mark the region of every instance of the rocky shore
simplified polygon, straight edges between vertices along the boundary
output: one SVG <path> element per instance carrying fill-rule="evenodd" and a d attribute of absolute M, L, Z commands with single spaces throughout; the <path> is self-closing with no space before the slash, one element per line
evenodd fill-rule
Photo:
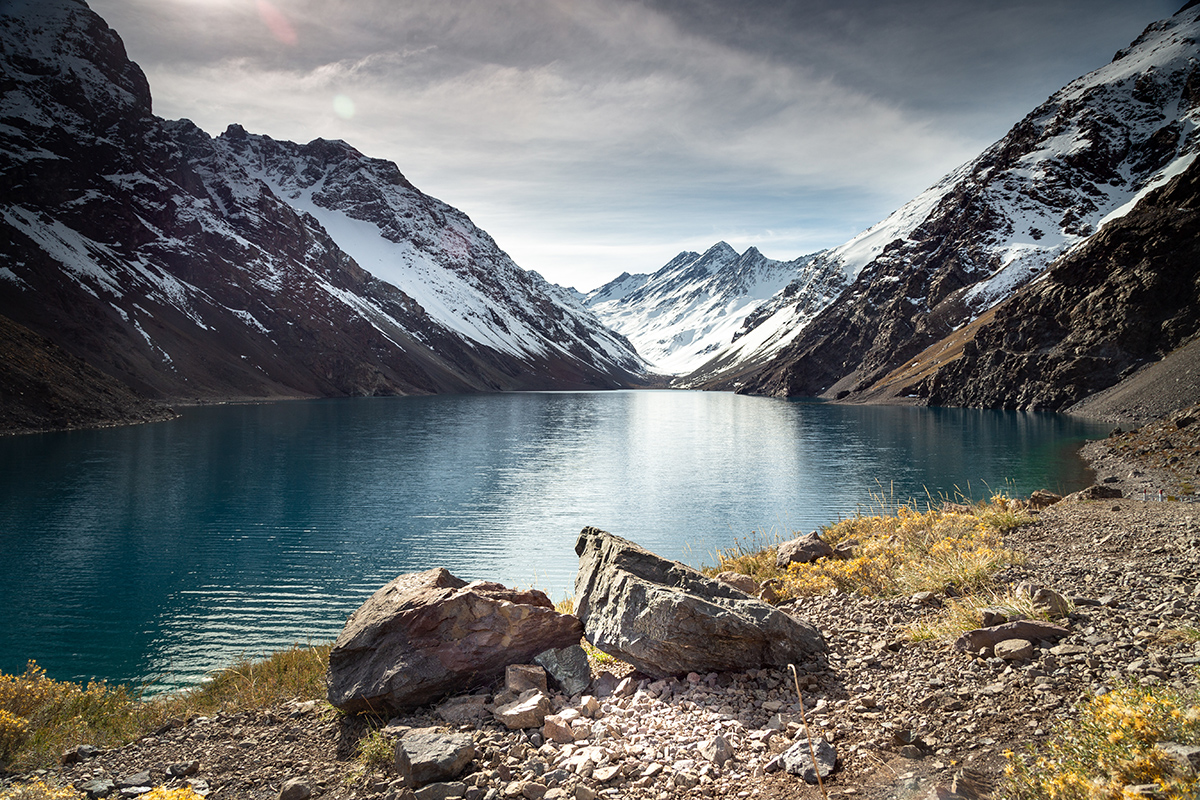
<path fill-rule="evenodd" d="M 933 596 L 872 600 L 840 594 L 802 600 L 795 611 L 823 631 L 829 654 L 797 666 L 805 712 L 802 717 L 791 672 L 778 669 L 683 675 L 655 680 L 617 662 L 593 663 L 593 673 L 610 672 L 583 694 L 552 696 L 553 725 L 511 731 L 490 713 L 470 713 L 493 699 L 483 691 L 470 700 L 382 721 L 336 713 L 323 703 L 301 700 L 261 712 L 182 720 L 123 748 L 81 756 L 42 778 L 113 796 L 134 796 L 149 785 L 190 785 L 210 799 L 411 798 L 395 765 L 365 766 L 354 756 L 363 737 L 415 741 L 414 732 L 452 743 L 440 758 L 471 757 L 416 793 L 417 798 L 588 800 L 592 798 L 816 798 L 822 791 L 781 767 L 778 757 L 810 733 L 834 744 L 837 768 L 823 781 L 827 796 L 879 800 L 887 798 L 984 797 L 999 780 L 1006 748 L 1019 752 L 1046 739 L 1083 698 L 1130 680 L 1194 687 L 1200 671 L 1200 504 L 1156 500 L 1179 494 L 1200 465 L 1200 450 L 1186 438 L 1200 431 L 1170 420 L 1090 445 L 1085 452 L 1097 470 L 1095 496 L 1121 492 L 1123 498 L 1068 498 L 1007 536 L 1006 545 L 1025 554 L 1025 563 L 1002 572 L 1001 582 L 1049 587 L 1073 602 L 1058 622 L 1070 629 L 1064 637 L 1037 643 L 1026 657 L 958 652 L 951 641 L 912 641 L 908 626 L 938 613 L 944 598 Z M 1173 454 L 1162 458 L 1163 436 L 1171 439 Z"/>

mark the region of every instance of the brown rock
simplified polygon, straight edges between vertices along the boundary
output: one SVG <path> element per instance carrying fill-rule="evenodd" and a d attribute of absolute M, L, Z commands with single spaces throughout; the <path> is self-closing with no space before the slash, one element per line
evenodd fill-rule
<path fill-rule="evenodd" d="M 479 581 L 469 584 L 441 568 L 400 576 L 382 588 L 349 617 L 329 656 L 328 699 L 334 706 L 349 713 L 399 711 L 423 705 L 442 696 L 488 684 L 500 677 L 508 665 L 527 661 L 544 650 L 578 644 L 583 625 L 575 617 L 559 614 L 542 591 L 509 589 L 497 583 Z"/>
<path fill-rule="evenodd" d="M 783 542 L 777 547 L 777 555 L 776 564 L 777 568 L 783 569 L 792 563 L 811 563 L 820 558 L 827 558 L 833 556 L 833 549 L 825 542 L 821 540 L 817 532 L 813 531 L 806 535 Z"/>
<path fill-rule="evenodd" d="M 992 627 L 976 629 L 963 634 L 955 643 L 955 649 L 964 652 L 976 652 L 982 648 L 994 647 L 997 643 L 1010 639 L 1025 639 L 1030 641 L 1045 640 L 1057 640 L 1070 634 L 1070 629 L 1056 624 L 1030 620 L 1020 620 Z"/>

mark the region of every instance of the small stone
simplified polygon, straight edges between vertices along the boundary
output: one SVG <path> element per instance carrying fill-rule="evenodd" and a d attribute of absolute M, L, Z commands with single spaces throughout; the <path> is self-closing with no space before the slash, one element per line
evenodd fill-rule
<path fill-rule="evenodd" d="M 811 741 L 811 753 L 809 739 L 798 739 L 789 749 L 779 756 L 783 767 L 790 774 L 797 775 L 810 784 L 818 784 L 818 773 L 821 779 L 831 775 L 836 765 L 837 757 L 835 748 L 825 738 L 818 738 Z M 816 758 L 815 766 L 813 762 L 814 753 Z"/>
<path fill-rule="evenodd" d="M 199 770 L 199 760 L 191 760 L 193 761 L 171 763 L 166 769 L 167 776 L 172 778 L 185 777 L 195 775 Z"/>
<path fill-rule="evenodd" d="M 1024 661 L 1031 658 L 1034 650 L 1032 642 L 1025 639 L 1006 639 L 995 644 L 994 651 L 996 657 L 1009 661 Z"/>
<path fill-rule="evenodd" d="M 279 800 L 307 800 L 312 796 L 313 790 L 311 785 L 306 778 L 297 777 L 286 780 L 282 785 L 278 797 Z"/>
<path fill-rule="evenodd" d="M 602 784 L 610 782 L 620 775 L 621 769 L 619 765 L 611 765 L 594 770 L 592 777 L 595 781 Z"/>
<path fill-rule="evenodd" d="M 924 752 L 918 745 L 910 744 L 902 747 L 899 752 L 900 755 L 905 758 L 917 760 L 924 757 Z"/>
<path fill-rule="evenodd" d="M 719 766 L 723 765 L 733 757 L 734 753 L 733 747 L 730 744 L 723 736 L 718 735 L 701 743 L 698 749 L 701 755 L 709 761 Z"/>
<path fill-rule="evenodd" d="M 596 800 L 597 796 L 597 792 L 593 789 L 585 785 L 581 784 L 575 788 L 575 800 Z"/>
<path fill-rule="evenodd" d="M 473 738 L 465 734 L 446 733 L 435 728 L 410 730 L 400 741 L 396 747 L 403 747 L 409 757 L 412 769 L 412 779 L 418 785 L 452 780 L 460 775 L 475 757 L 476 750 Z"/>
<path fill-rule="evenodd" d="M 467 785 L 462 782 L 445 782 L 430 784 L 415 791 L 416 800 L 450 800 L 450 798 L 460 798 L 464 797 L 468 789 Z"/>
<path fill-rule="evenodd" d="M 515 701 L 497 708 L 493 715 L 511 730 L 539 727 L 543 724 L 546 716 L 552 713 L 553 705 L 551 701 L 544 693 L 537 689 L 530 689 L 524 693 Z"/>
<path fill-rule="evenodd" d="M 752 596 L 756 595 L 759 589 L 758 582 L 754 580 L 751 576 L 740 573 L 730 571 L 726 571 L 717 574 L 715 578 L 720 581 L 735 588 L 742 592 Z"/>
<path fill-rule="evenodd" d="M 149 771 L 143 771 L 141 772 L 118 778 L 116 782 L 116 786 L 121 789 L 135 787 L 149 787 L 152 782 Z"/>
<path fill-rule="evenodd" d="M 1178 764 L 1184 773 L 1192 777 L 1200 776 L 1200 746 L 1194 745 L 1186 745 L 1175 742 L 1159 742 L 1154 746 L 1157 750 L 1162 751 Z"/>
<path fill-rule="evenodd" d="M 505 686 L 508 691 L 518 695 L 530 689 L 538 689 L 544 693 L 548 692 L 547 675 L 543 667 L 539 665 L 515 664 L 506 667 L 505 680 Z"/>
<path fill-rule="evenodd" d="M 99 798 L 106 797 L 117 788 L 112 780 L 104 778 L 89 781 L 80 786 L 80 790 L 84 792 L 92 800 Z"/>
<path fill-rule="evenodd" d="M 63 752 L 60 759 L 61 765 L 68 765 L 92 759 L 101 752 L 99 748 L 90 744 L 81 744 L 74 748 Z"/>

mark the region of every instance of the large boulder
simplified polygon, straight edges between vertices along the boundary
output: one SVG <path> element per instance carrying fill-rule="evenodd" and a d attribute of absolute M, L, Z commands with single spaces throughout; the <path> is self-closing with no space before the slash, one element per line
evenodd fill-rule
<path fill-rule="evenodd" d="M 586 638 L 596 647 L 657 678 L 691 672 L 732 671 L 810 661 L 827 649 L 820 632 L 812 625 L 776 609 L 724 583 L 706 577 L 679 562 L 668 561 L 628 541 L 590 526 L 582 531 L 575 547 L 581 560 L 575 586 L 576 613 L 584 625 Z"/>
<path fill-rule="evenodd" d="M 507 665 L 526 662 L 545 650 L 578 644 L 583 632 L 578 618 L 558 613 L 544 593 L 536 590 L 518 591 L 496 583 L 477 581 L 469 584 L 441 568 L 403 575 L 380 589 L 349 617 L 329 656 L 328 697 L 331 704 L 345 712 L 400 712 L 490 683 L 503 675 Z"/>

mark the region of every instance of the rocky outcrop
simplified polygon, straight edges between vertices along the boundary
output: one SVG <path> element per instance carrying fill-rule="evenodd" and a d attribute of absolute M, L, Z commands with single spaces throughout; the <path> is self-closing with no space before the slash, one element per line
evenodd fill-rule
<path fill-rule="evenodd" d="M 685 565 L 662 558 L 626 540 L 595 528 L 584 528 L 575 545 L 581 561 L 575 584 L 576 614 L 583 623 L 587 640 L 598 648 L 654 676 L 734 670 L 808 662 L 820 657 L 826 647 L 820 632 L 810 624 L 775 609 L 719 581 L 705 577 Z"/>
<path fill-rule="evenodd" d="M 520 591 L 480 580 L 469 584 L 441 568 L 401 576 L 384 586 L 351 615 L 332 649 L 329 660 L 328 697 L 331 704 L 349 713 L 397 711 L 424 705 L 449 694 L 489 684 L 503 675 L 507 666 L 527 662 L 542 651 L 577 644 L 583 632 L 579 619 L 556 612 L 548 598 L 538 590 Z"/>
<path fill-rule="evenodd" d="M 1016 294 L 975 327 L 959 358 L 949 361 L 917 382 L 910 390 L 930 404 L 1059 411 L 1116 384 L 1146 364 L 1159 361 L 1200 331 L 1200 160 L 1164 187 L 1149 194 L 1126 216 L 1111 223 L 1080 248 L 1058 260 L 1042 280 Z"/>

